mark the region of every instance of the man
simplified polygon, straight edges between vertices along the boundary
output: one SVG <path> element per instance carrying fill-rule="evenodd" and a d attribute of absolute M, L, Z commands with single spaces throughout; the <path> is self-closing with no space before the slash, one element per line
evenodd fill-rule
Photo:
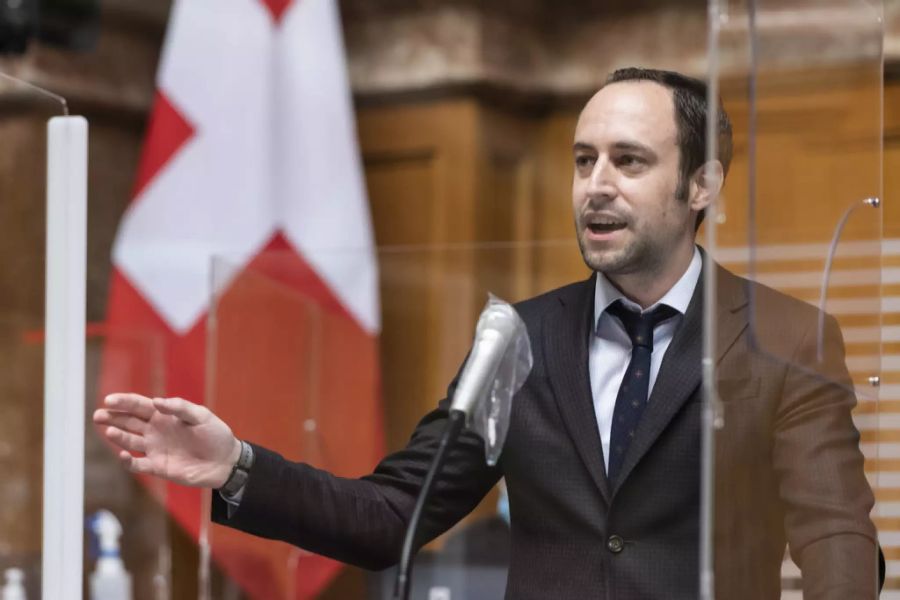
<path fill-rule="evenodd" d="M 439 535 L 472 510 L 502 475 L 506 478 L 510 498 L 512 556 L 506 595 L 512 600 L 697 598 L 699 573 L 702 254 L 694 244 L 696 226 L 721 185 L 730 159 L 730 125 L 723 111 L 720 121 L 721 159 L 704 166 L 705 85 L 677 73 L 629 68 L 616 72 L 583 109 L 575 131 L 573 204 L 578 240 L 585 262 L 595 273 L 589 278 L 516 305 L 529 330 L 535 366 L 515 401 L 505 450 L 497 467 L 486 467 L 481 440 L 467 433 L 452 450 L 420 526 L 423 541 Z M 875 531 L 868 515 L 873 503 L 850 413 L 855 403 L 835 322 L 829 317 L 824 361 L 815 361 L 815 309 L 718 269 L 718 366 L 725 428 L 717 436 L 716 584 L 717 598 L 779 598 L 781 561 L 786 542 L 802 570 L 805 598 L 872 598 L 875 594 Z M 347 481 L 255 446 L 247 478 L 234 466 L 250 446 L 237 442 L 228 427 L 205 408 L 179 399 L 152 399 L 115 393 L 94 416 L 109 440 L 122 448 L 121 458 L 133 471 L 160 475 L 185 484 L 225 489 L 213 499 L 215 521 L 369 568 L 383 568 L 397 561 L 406 523 L 447 416 L 447 399 L 421 421 L 406 448 L 384 459 L 370 476 Z M 748 328 L 748 297 L 752 294 L 761 314 L 753 339 Z M 765 340 L 772 353 L 754 350 L 756 340 Z M 794 356 L 793 365 L 771 356 Z"/>

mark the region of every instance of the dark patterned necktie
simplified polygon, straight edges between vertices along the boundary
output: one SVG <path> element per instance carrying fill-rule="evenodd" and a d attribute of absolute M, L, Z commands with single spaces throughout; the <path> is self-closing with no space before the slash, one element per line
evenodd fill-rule
<path fill-rule="evenodd" d="M 607 312 L 616 317 L 621 321 L 632 343 L 632 354 L 616 398 L 611 431 L 608 462 L 608 480 L 614 484 L 622 465 L 628 448 L 633 438 L 648 399 L 651 359 L 653 347 L 653 331 L 658 324 L 678 314 L 676 309 L 663 305 L 643 314 L 626 308 L 619 300 L 607 307 Z"/>

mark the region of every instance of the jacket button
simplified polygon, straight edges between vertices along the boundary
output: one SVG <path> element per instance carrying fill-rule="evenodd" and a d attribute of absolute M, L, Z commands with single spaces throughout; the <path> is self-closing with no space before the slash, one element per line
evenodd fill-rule
<path fill-rule="evenodd" d="M 613 535 L 608 538 L 607 543 L 607 549 L 612 553 L 617 554 L 621 552 L 624 548 L 625 543 L 622 537 L 618 535 Z"/>

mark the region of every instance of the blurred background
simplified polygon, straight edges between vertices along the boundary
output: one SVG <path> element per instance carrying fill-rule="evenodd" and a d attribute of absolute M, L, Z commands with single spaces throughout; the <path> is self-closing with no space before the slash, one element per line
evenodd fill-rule
<path fill-rule="evenodd" d="M 158 69 L 174 7 L 166 0 L 0 0 L 0 71 L 59 93 L 90 122 L 89 161 L 87 403 L 90 410 L 102 393 L 122 385 L 147 394 L 190 395 L 229 418 L 239 436 L 271 443 L 287 455 L 350 475 L 366 473 L 384 452 L 403 447 L 417 420 L 435 405 L 464 357 L 487 290 L 514 301 L 588 276 L 573 239 L 570 192 L 572 132 L 581 107 L 612 69 L 625 66 L 666 68 L 701 77 L 707 72 L 707 3 L 701 0 L 490 0 L 341 0 L 337 41 L 343 49 L 360 161 L 308 144 L 303 149 L 337 163 L 334 178 L 364 176 L 363 211 L 331 212 L 355 238 L 328 249 L 339 273 L 348 265 L 372 264 L 377 299 L 366 308 L 356 305 L 370 279 L 309 276 L 319 264 L 288 234 L 259 240 L 265 254 L 209 253 L 209 300 L 197 326 L 168 327 L 149 317 L 130 321 L 111 306 L 142 287 L 121 281 L 128 262 L 112 258 L 124 218 L 154 183 L 154 174 L 205 126 L 159 82 Z M 848 223 L 847 239 L 881 245 L 867 260 L 864 251 L 840 257 L 844 269 L 862 273 L 834 294 L 839 319 L 859 336 L 845 335 L 854 378 L 880 371 L 882 386 L 877 402 L 861 403 L 863 440 L 882 512 L 876 515 L 888 561 L 888 590 L 900 590 L 900 509 L 900 450 L 900 301 L 900 209 L 892 201 L 900 192 L 900 0 L 846 1 L 824 12 L 797 0 L 763 25 L 773 34 L 759 57 L 766 69 L 751 104 L 747 75 L 751 62 L 746 6 L 732 1 L 720 48 L 722 96 L 735 125 L 735 155 L 719 225 L 720 260 L 738 272 L 763 271 L 774 285 L 811 301 L 819 298 L 816 283 L 804 283 L 803 275 L 821 268 L 835 220 L 851 199 L 874 195 L 885 199 L 879 219 Z M 42 406 L 46 120 L 60 109 L 23 86 L 0 81 L 0 498 L 0 567 L 24 567 L 29 591 L 36 594 L 41 550 Z M 206 500 L 128 476 L 86 422 L 85 513 L 108 508 L 124 522 L 123 557 L 135 580 L 135 598 L 196 598 L 206 576 L 196 538 L 206 534 L 214 559 L 208 583 L 215 598 L 315 597 L 332 599 L 376 597 L 381 581 L 357 569 L 318 564 L 292 549 L 246 557 L 234 554 L 247 542 L 206 526 L 197 511 Z M 249 117 L 240 108 L 263 85 L 278 86 L 279 77 L 260 78 L 271 62 L 236 61 L 221 56 L 228 87 L 208 90 L 209 109 L 238 130 Z M 205 231 L 234 225 L 195 187 L 163 219 Z M 211 26 L 201 31 L 237 54 L 253 55 L 265 44 L 253 22 L 224 30 L 216 3 L 204 3 Z M 497 490 L 464 523 L 429 548 L 435 553 L 479 552 L 456 538 L 474 523 L 497 518 Z M 325 0 L 257 0 L 273 31 L 289 22 L 296 5 Z M 317 576 L 266 575 L 280 584 L 270 589 L 246 581 L 255 559 Z M 235 143 L 233 165 L 256 164 L 279 151 Z M 302 132 L 304 114 L 287 99 L 278 109 L 287 124 L 295 108 Z M 749 166 L 749 116 L 756 118 L 754 170 Z M 750 263 L 746 249 L 754 241 L 773 248 Z M 341 403 L 342 393 L 367 399 L 364 411 Z M 353 377 L 337 375 L 347 359 L 363 364 Z M 296 68 L 310 68 L 320 56 L 312 46 Z M 246 189 L 248 204 L 279 194 Z M 214 73 L 199 69 L 180 76 L 202 81 Z M 489 547 L 498 539 L 492 525 L 482 528 Z M 797 575 L 785 567 L 786 590 Z M 748 223 L 748 206 L 756 204 L 756 220 Z"/>

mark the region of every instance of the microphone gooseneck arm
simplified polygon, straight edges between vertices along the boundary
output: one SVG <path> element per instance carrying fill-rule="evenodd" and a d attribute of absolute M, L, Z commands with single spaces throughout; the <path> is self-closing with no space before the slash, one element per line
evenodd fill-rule
<path fill-rule="evenodd" d="M 840 238 L 847 221 L 854 211 L 862 206 L 866 206 L 874 208 L 879 208 L 881 204 L 880 197 L 870 197 L 858 202 L 854 202 L 847 208 L 836 226 L 829 246 L 826 260 L 823 270 L 823 276 L 820 288 L 819 309 L 817 327 L 817 361 L 821 364 L 824 360 L 824 341 L 825 313 L 829 283 L 834 258 Z"/>
<path fill-rule="evenodd" d="M 407 527 L 398 568 L 394 594 L 394 600 L 408 600 L 410 592 L 412 564 L 419 524 L 425 507 L 450 448 L 466 424 L 469 416 L 474 414 L 490 395 L 492 382 L 496 380 L 498 370 L 511 341 L 517 333 L 518 316 L 509 304 L 488 305 L 479 318 L 473 346 L 458 381 L 449 410 L 447 423 L 419 493 Z"/>
<path fill-rule="evenodd" d="M 448 450 L 463 429 L 466 421 L 466 415 L 462 410 L 450 409 L 449 418 L 421 488 L 413 511 L 407 526 L 395 583 L 394 600 L 409 600 L 412 571 L 412 560 L 415 549 L 415 541 L 419 522 L 437 477 L 445 461 Z"/>

